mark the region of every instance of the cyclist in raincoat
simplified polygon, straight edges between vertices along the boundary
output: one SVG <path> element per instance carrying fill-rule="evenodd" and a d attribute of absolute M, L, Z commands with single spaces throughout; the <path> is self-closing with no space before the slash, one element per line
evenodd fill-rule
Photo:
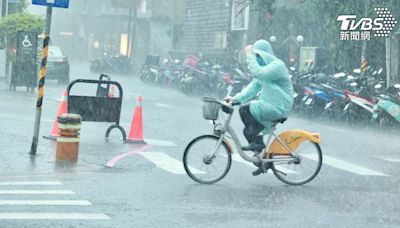
<path fill-rule="evenodd" d="M 293 87 L 285 63 L 276 57 L 273 52 L 272 48 L 268 41 L 264 40 L 258 40 L 253 46 L 249 45 L 246 49 L 247 56 L 246 61 L 251 74 L 253 78 L 250 84 L 238 94 L 233 97 L 228 96 L 224 99 L 233 102 L 238 102 L 243 104 L 239 110 L 241 118 L 245 126 L 243 133 L 250 144 L 243 147 L 244 150 L 261 151 L 265 146 L 263 141 L 263 137 L 260 133 L 266 134 L 271 133 L 272 128 L 276 120 L 288 117 L 293 105 Z M 257 95 L 259 95 L 257 100 Z"/>

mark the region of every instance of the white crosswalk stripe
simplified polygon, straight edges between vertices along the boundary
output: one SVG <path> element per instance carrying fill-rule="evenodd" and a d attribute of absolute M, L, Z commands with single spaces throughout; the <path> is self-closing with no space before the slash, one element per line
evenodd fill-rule
<path fill-rule="evenodd" d="M 107 215 L 100 213 L 0 213 L 0 220 L 106 220 L 110 219 Z"/>
<path fill-rule="evenodd" d="M 68 195 L 75 194 L 75 192 L 68 190 L 0 190 L 0 195 L 12 195 L 14 194 L 19 195 L 23 194 L 34 195 Z"/>
<path fill-rule="evenodd" d="M 177 160 L 164 153 L 158 152 L 142 152 L 141 155 L 160 168 L 174 174 L 184 174 L 186 173 L 184 169 L 182 161 Z M 190 167 L 191 171 L 195 173 L 202 173 L 201 171 L 197 170 L 194 168 Z"/>
<path fill-rule="evenodd" d="M 170 173 L 175 174 L 186 174 L 184 169 L 182 160 L 178 160 L 170 156 L 163 152 L 145 152 L 141 153 L 141 157 L 142 156 L 154 164 L 158 167 Z M 323 159 L 324 167 L 328 167 L 328 166 L 348 172 L 359 175 L 364 176 L 390 176 L 390 175 L 377 171 L 355 164 L 332 157 L 327 155 L 323 155 Z M 245 161 L 239 154 L 235 153 L 231 155 L 233 160 L 234 161 L 252 168 L 256 168 L 252 163 Z M 297 171 L 288 169 L 282 166 L 276 165 L 275 168 L 285 173 L 297 174 Z M 317 161 L 317 157 L 314 155 L 306 154 L 302 156 L 311 160 Z M 390 162 L 399 162 L 400 164 L 400 159 L 386 158 L 380 158 Z M 197 170 L 192 167 L 191 166 L 191 170 L 196 173 L 204 173 L 199 170 Z M 272 172 L 267 172 L 270 174 Z"/>
<path fill-rule="evenodd" d="M 62 186 L 62 183 L 58 181 L 5 181 L 0 183 L 0 197 L 1 195 L 0 206 L 4 206 L 3 210 L 0 214 L 0 220 L 106 220 L 111 218 L 103 213 L 84 213 L 71 211 L 71 207 L 75 206 L 82 210 L 80 206 L 93 206 L 88 200 L 80 200 L 60 199 L 60 197 L 64 197 L 67 195 L 72 195 L 77 194 L 71 190 L 61 189 L 45 189 L 48 188 L 52 188 Z M 57 197 L 57 199 L 34 199 L 38 195 L 44 195 L 50 197 Z M 53 208 L 59 206 L 66 210 L 65 212 L 52 212 Z M 14 211 L 20 207 L 8 207 L 10 206 L 25 206 L 23 212 Z M 41 189 L 27 189 L 25 188 L 41 186 Z M 23 195 L 24 199 L 15 199 L 15 196 Z M 4 208 L 10 208 L 11 212 L 4 211 Z M 11 199 L 5 199 L 9 196 L 14 197 Z M 26 211 L 26 207 L 28 207 L 30 211 Z M 40 213 L 36 212 L 40 207 Z M 28 195 L 31 199 L 26 199 Z M 1 188 L 7 187 L 7 189 L 1 189 Z M 16 189 L 10 189 L 10 187 L 14 188 Z"/>
<path fill-rule="evenodd" d="M 389 176 L 389 175 L 376 171 L 367 168 L 354 164 L 334 158 L 327 155 L 323 155 L 323 164 L 327 165 L 349 172 L 364 176 Z M 312 160 L 317 160 L 317 156 L 307 154 L 303 154 L 303 157 L 305 157 Z"/>
<path fill-rule="evenodd" d="M 43 185 L 41 186 L 48 185 L 62 185 L 62 183 L 57 181 L 24 181 L 16 181 L 12 182 L 0 182 L 0 186 L 10 186 L 27 185 Z"/>
<path fill-rule="evenodd" d="M 75 206 L 77 205 L 82 206 L 91 205 L 91 203 L 89 201 L 85 200 L 0 200 L 0 205 L 4 205 L 2 206 L 9 205 L 43 205 L 41 206 L 48 205 L 54 205 Z"/>

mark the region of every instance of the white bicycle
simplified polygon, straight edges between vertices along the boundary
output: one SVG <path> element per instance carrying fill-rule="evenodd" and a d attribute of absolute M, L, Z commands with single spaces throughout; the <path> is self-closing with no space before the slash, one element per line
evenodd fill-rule
<path fill-rule="evenodd" d="M 208 120 L 212 121 L 214 127 L 213 134 L 206 135 L 202 135 L 192 140 L 187 146 L 184 152 L 183 161 L 184 167 L 189 177 L 195 181 L 202 184 L 211 184 L 217 182 L 225 177 L 231 167 L 233 150 L 231 144 L 234 144 L 237 152 L 244 160 L 252 163 L 264 173 L 271 169 L 275 176 L 284 183 L 291 185 L 301 185 L 309 182 L 317 176 L 320 170 L 322 163 L 322 153 L 319 145 L 321 136 L 317 133 L 311 133 L 301 130 L 289 130 L 284 132 L 277 136 L 274 132 L 278 123 L 284 123 L 287 119 L 281 119 L 274 121 L 275 125 L 266 142 L 267 147 L 259 153 L 253 151 L 251 155 L 246 154 L 243 150 L 239 139 L 230 124 L 234 110 L 234 106 L 239 105 L 219 101 L 212 98 L 203 98 L 203 117 Z M 228 115 L 219 115 L 220 111 Z"/>

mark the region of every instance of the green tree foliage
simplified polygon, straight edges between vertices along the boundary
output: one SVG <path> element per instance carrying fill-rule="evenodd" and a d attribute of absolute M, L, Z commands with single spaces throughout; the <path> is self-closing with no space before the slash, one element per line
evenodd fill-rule
<path fill-rule="evenodd" d="M 25 13 L 22 14 L 12 14 L 0 20 L 0 37 L 2 38 L 3 42 L 1 45 L 2 48 L 7 48 L 9 56 L 11 54 L 9 51 L 16 46 L 17 31 L 29 31 L 36 32 L 40 34 L 43 30 L 44 26 L 44 18 Z"/>

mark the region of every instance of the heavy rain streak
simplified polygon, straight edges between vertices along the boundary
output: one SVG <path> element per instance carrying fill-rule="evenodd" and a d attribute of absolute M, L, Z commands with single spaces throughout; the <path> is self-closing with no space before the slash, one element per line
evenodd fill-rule
<path fill-rule="evenodd" d="M 400 227 L 400 0 L 74 0 L 0 0 L 0 201 L 0 227 L 314 227 Z"/>

